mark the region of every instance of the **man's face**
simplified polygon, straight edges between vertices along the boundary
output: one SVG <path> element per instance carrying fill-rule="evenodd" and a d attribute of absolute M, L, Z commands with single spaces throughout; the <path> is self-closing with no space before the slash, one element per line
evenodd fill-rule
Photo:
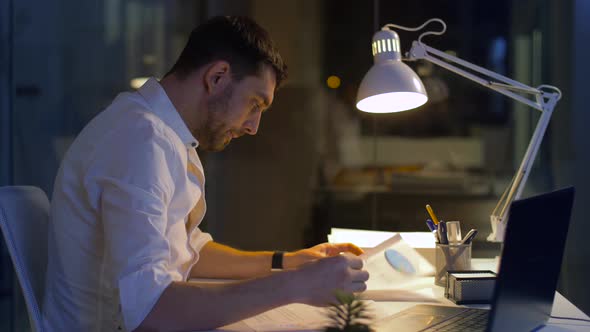
<path fill-rule="evenodd" d="M 208 151 L 222 151 L 232 140 L 245 134 L 253 135 L 257 133 L 262 113 L 272 104 L 276 81 L 272 68 L 265 66 L 263 70 L 258 75 L 247 76 L 239 81 L 233 80 L 220 93 L 210 96 L 206 103 L 206 119 L 196 133 L 201 148 Z"/>

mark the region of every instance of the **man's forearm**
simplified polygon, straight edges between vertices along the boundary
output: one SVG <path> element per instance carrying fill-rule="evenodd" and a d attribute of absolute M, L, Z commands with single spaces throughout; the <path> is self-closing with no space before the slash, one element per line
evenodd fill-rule
<path fill-rule="evenodd" d="M 201 250 L 199 260 L 192 269 L 190 275 L 193 278 L 225 278 L 240 279 L 251 278 L 265 275 L 270 273 L 272 256 L 273 252 L 267 251 L 262 251 L 252 252 L 239 250 L 211 241 L 206 244 Z M 327 257 L 338 255 L 342 253 L 350 253 L 358 256 L 364 252 L 352 243 L 341 243 L 335 244 L 323 243 L 310 248 L 285 253 L 283 259 L 283 268 L 288 269 L 292 269 L 314 260 Z"/>
<path fill-rule="evenodd" d="M 243 279 L 256 277 L 265 275 L 270 273 L 271 267 L 272 252 L 268 251 L 249 252 L 239 250 L 211 241 L 206 244 L 201 250 L 199 254 L 199 260 L 192 270 L 190 274 L 192 278 L 220 278 Z"/>
<path fill-rule="evenodd" d="M 260 278 L 222 286 L 202 286 L 185 282 L 174 282 L 163 292 L 159 299 L 141 325 L 136 331 L 174 331 L 205 330 L 212 329 L 229 324 L 260 313 L 275 307 L 298 301 L 298 293 L 296 276 L 297 272 L 291 271 L 283 273 L 279 273 Z"/>
<path fill-rule="evenodd" d="M 170 285 L 162 294 L 137 331 L 179 331 L 212 329 L 232 323 L 282 305 L 293 303 L 303 303 L 313 305 L 325 305 L 335 301 L 334 292 L 338 290 L 352 293 L 365 291 L 369 275 L 367 271 L 362 270 L 363 262 L 359 257 L 348 255 L 338 255 L 309 262 L 295 269 L 232 284 L 205 287 L 185 282 L 177 282 Z"/>

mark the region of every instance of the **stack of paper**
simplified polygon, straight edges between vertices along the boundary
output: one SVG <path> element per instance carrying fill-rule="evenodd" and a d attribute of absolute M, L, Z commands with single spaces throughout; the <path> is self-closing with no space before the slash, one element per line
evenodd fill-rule
<path fill-rule="evenodd" d="M 274 309 L 244 320 L 244 321 L 252 330 L 261 332 L 272 331 L 308 331 L 320 330 L 328 324 L 328 316 L 325 308 L 320 308 L 302 304 L 291 304 Z"/>
<path fill-rule="evenodd" d="M 298 331 L 323 331 L 326 327 L 331 325 L 328 308 L 317 307 L 301 304 L 291 304 L 277 308 L 247 319 L 242 321 L 254 331 L 259 332 Z M 377 321 L 390 316 L 389 312 L 378 306 L 372 301 L 366 301 L 368 313 L 372 318 L 372 320 Z"/>

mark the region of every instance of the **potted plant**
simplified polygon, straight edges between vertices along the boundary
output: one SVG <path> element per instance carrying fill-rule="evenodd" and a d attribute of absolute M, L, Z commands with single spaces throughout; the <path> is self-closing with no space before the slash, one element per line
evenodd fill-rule
<path fill-rule="evenodd" d="M 372 317 L 368 312 L 367 304 L 350 293 L 338 292 L 335 295 L 338 303 L 332 303 L 329 312 L 329 317 L 331 321 L 331 325 L 325 328 L 324 332 L 371 332 L 373 331 L 368 324 L 369 321 Z"/>

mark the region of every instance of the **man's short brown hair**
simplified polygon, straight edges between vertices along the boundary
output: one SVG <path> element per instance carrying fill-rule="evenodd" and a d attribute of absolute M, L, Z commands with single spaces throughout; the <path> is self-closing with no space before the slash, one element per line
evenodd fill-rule
<path fill-rule="evenodd" d="M 287 67 L 267 31 L 250 18 L 239 16 L 218 16 L 210 19 L 193 30 L 185 47 L 175 64 L 167 75 L 174 73 L 182 78 L 204 65 L 217 60 L 223 60 L 229 63 L 238 80 L 250 75 L 257 75 L 265 64 L 271 66 L 275 73 L 277 89 L 287 77 Z"/>

